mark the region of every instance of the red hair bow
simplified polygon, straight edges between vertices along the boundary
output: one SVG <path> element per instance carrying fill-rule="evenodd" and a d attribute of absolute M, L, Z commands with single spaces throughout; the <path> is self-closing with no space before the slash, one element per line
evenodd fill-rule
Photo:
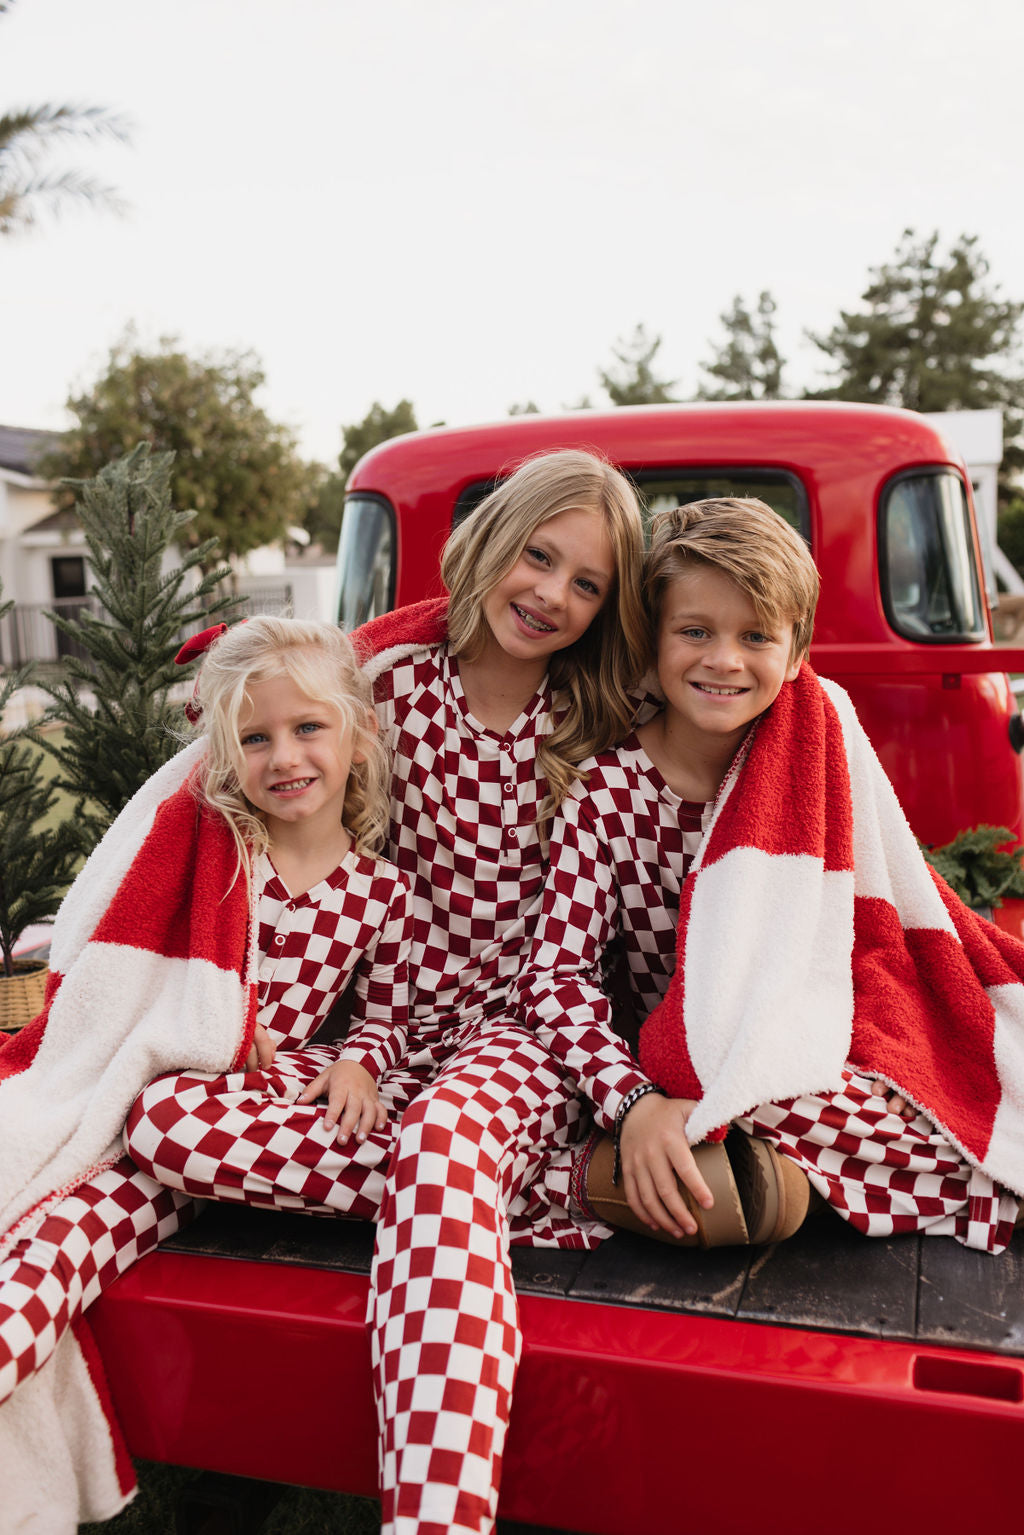
<path fill-rule="evenodd" d="M 228 625 L 222 622 L 206 629 L 189 638 L 180 648 L 175 657 L 175 664 L 186 665 L 204 653 L 227 630 Z M 196 725 L 201 717 L 201 709 L 198 699 L 198 678 L 191 700 L 185 705 L 184 712 L 190 724 Z"/>
<path fill-rule="evenodd" d="M 174 662 L 179 665 L 185 665 L 205 652 L 227 629 L 228 625 L 222 622 L 200 632 L 186 640 L 177 653 Z"/>

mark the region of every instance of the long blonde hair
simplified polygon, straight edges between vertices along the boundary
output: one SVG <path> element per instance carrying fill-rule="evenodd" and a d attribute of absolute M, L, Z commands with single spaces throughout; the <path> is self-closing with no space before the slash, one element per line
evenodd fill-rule
<path fill-rule="evenodd" d="M 538 761 L 548 783 L 549 797 L 541 811 L 542 823 L 550 818 L 577 777 L 580 762 L 626 736 L 635 707 L 628 691 L 644 670 L 645 624 L 640 594 L 644 534 L 641 515 L 634 488 L 622 473 L 592 452 L 571 449 L 539 454 L 526 460 L 486 498 L 450 536 L 442 556 L 441 575 L 450 595 L 448 618 L 449 643 L 453 654 L 473 660 L 481 653 L 487 637 L 484 601 L 514 566 L 537 527 L 564 510 L 591 510 L 602 518 L 612 546 L 616 569 L 613 585 L 598 615 L 578 641 L 550 657 L 549 676 L 552 687 L 568 697 L 568 705 L 538 749 Z"/>
<path fill-rule="evenodd" d="M 270 847 L 266 825 L 242 792 L 243 759 L 239 724 L 249 705 L 248 686 L 287 676 L 309 700 L 335 709 L 358 746 L 361 760 L 352 762 L 341 817 L 358 851 L 375 857 L 386 842 L 390 811 L 390 756 L 384 739 L 374 727 L 372 690 L 343 631 L 328 623 L 262 615 L 231 627 L 217 639 L 203 657 L 197 688 L 200 732 L 208 744 L 198 782 L 204 800 L 225 818 L 234 836 L 241 865 L 249 874 L 252 858 Z"/>

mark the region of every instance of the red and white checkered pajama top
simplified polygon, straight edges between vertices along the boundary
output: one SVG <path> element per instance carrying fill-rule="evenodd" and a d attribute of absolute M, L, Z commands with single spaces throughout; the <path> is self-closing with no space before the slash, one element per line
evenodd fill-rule
<path fill-rule="evenodd" d="M 408 1032 L 408 964 L 412 935 L 412 901 L 407 882 L 392 863 L 350 850 L 333 873 L 300 896 L 292 897 L 265 853 L 255 862 L 254 879 L 258 894 L 258 1018 L 279 1049 L 298 1050 L 310 1039 L 350 980 L 355 985 L 352 1023 L 339 1058 L 359 1062 L 376 1080 L 405 1054 Z"/>
<path fill-rule="evenodd" d="M 546 684 L 503 736 L 483 726 L 469 712 L 456 664 L 443 645 L 421 650 L 391 666 L 375 683 L 377 714 L 393 745 L 391 855 L 413 890 L 414 934 L 410 966 L 412 1027 L 417 1039 L 440 1065 L 483 1020 L 509 1014 L 509 992 L 526 962 L 541 905 L 546 868 L 535 819 L 548 790 L 537 764 L 538 743 L 551 728 L 552 698 Z M 561 1061 L 571 1060 L 579 1081 L 601 1079 L 603 1099 L 613 1118 L 622 1097 L 645 1079 L 622 1043 L 612 1032 L 589 1031 L 586 1043 L 594 1058 L 579 1060 L 579 1042 L 557 1038 L 553 1029 L 550 1048 Z"/>
<path fill-rule="evenodd" d="M 568 1062 L 587 1096 L 600 1107 L 605 1107 L 605 1084 L 587 1068 L 593 1031 L 603 1035 L 612 1029 L 612 1005 L 600 982 L 604 950 L 621 934 L 630 988 L 640 1021 L 660 1002 L 675 966 L 676 930 L 681 885 L 699 844 L 711 807 L 685 802 L 668 787 L 633 734 L 620 747 L 583 765 L 590 778 L 573 786 L 552 826 L 549 877 L 529 963 L 516 988 L 515 1006 L 547 1042 L 553 1035 L 572 1042 Z"/>
<path fill-rule="evenodd" d="M 580 1063 L 588 1059 L 588 1030 L 609 1028 L 610 1004 L 600 985 L 601 951 L 620 933 L 640 1022 L 661 1001 L 674 971 L 680 891 L 713 807 L 684 803 L 668 787 L 633 735 L 619 749 L 594 759 L 587 785 L 576 784 L 552 827 L 550 877 L 529 966 L 516 988 L 516 1007 L 545 1042 L 554 1033 L 564 1041 L 574 1029 L 580 1041 Z M 1017 1201 L 964 1159 L 923 1115 L 906 1124 L 864 1075 L 848 1067 L 838 1091 L 756 1106 L 736 1123 L 748 1133 L 771 1141 L 801 1166 L 818 1192 L 851 1224 L 872 1237 L 922 1229 L 989 1252 L 1000 1252 L 1012 1237 Z M 600 1103 L 603 1085 L 580 1065 L 577 1075 L 587 1096 Z"/>

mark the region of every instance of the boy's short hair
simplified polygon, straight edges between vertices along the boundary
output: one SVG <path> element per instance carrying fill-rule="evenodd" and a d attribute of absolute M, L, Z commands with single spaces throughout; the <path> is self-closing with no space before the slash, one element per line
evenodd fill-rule
<path fill-rule="evenodd" d="M 791 621 L 793 625 L 792 661 L 802 659 L 809 651 L 820 584 L 819 575 L 803 537 L 767 504 L 757 498 L 713 498 L 689 503 L 655 515 L 651 525 L 651 545 L 645 561 L 644 591 L 651 632 L 652 651 L 656 651 L 657 636 L 665 594 L 670 584 L 697 563 L 715 567 L 735 581 L 749 596 L 760 619 L 770 628 Z"/>

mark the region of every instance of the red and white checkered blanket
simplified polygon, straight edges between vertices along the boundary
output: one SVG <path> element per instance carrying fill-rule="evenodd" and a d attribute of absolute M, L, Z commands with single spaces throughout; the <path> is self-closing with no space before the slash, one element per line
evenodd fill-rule
<path fill-rule="evenodd" d="M 924 860 L 891 786 L 842 688 L 819 680 L 807 664 L 753 730 L 727 777 L 681 896 L 675 975 L 665 998 L 640 1031 L 640 1061 L 647 1074 L 675 1095 L 699 1100 L 687 1127 L 692 1141 L 715 1136 L 731 1120 L 761 1103 L 837 1089 L 845 1061 L 888 1082 L 924 1112 L 972 1164 L 1018 1195 L 1024 1195 L 1024 945 L 964 906 Z"/>

